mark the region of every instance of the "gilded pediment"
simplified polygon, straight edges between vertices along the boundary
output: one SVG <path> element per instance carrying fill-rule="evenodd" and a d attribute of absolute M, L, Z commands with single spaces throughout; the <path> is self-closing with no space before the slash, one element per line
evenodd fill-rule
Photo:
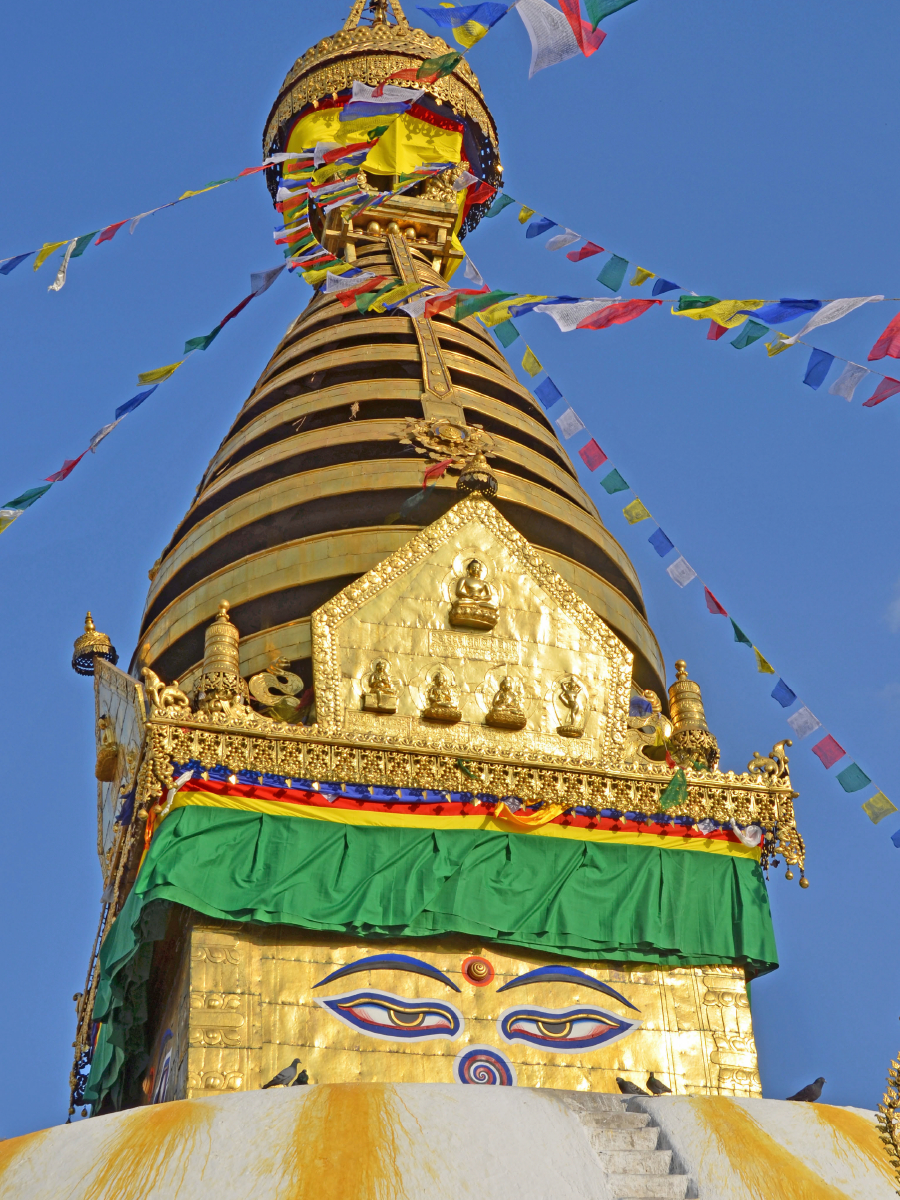
<path fill-rule="evenodd" d="M 449 512 L 332 599 L 312 616 L 312 633 L 318 725 L 325 735 L 387 745 L 417 745 L 441 750 L 498 755 L 524 761 L 561 758 L 609 766 L 621 760 L 630 698 L 632 655 L 611 630 L 485 498 L 476 494 L 457 503 Z"/>

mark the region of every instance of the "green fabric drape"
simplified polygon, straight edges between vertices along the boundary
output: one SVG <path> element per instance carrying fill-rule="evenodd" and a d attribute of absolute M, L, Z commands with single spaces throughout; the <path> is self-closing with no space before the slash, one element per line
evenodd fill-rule
<path fill-rule="evenodd" d="M 87 1099 L 97 1105 L 105 1095 L 120 1101 L 124 1069 L 143 1070 L 146 987 L 154 939 L 162 938 L 169 903 L 176 902 L 211 918 L 288 925 L 364 938 L 425 937 L 456 933 L 550 955 L 589 960 L 638 961 L 662 965 L 741 964 L 757 975 L 775 969 L 777 961 L 767 893 L 758 863 L 753 860 L 697 851 L 592 842 L 480 830 L 444 830 L 364 827 L 203 807 L 185 807 L 172 813 L 157 832 L 135 886 L 103 945 L 95 1018 L 104 1023 L 93 1062 Z"/>

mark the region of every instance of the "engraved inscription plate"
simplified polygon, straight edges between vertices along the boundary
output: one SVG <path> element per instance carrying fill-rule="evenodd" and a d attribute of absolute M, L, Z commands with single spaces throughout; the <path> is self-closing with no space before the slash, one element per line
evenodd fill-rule
<path fill-rule="evenodd" d="M 444 631 L 428 630 L 429 653 L 436 658 L 457 658 L 472 661 L 484 661 L 494 663 L 519 663 L 519 644 L 515 639 L 482 636 L 454 631 Z"/>

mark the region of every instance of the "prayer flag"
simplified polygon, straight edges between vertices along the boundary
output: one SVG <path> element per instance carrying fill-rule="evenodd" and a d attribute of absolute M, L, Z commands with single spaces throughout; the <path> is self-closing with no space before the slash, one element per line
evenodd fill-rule
<path fill-rule="evenodd" d="M 728 616 L 727 612 L 724 608 L 707 587 L 704 584 L 704 592 L 706 604 L 709 612 L 714 615 L 721 615 Z"/>
<path fill-rule="evenodd" d="M 780 677 L 771 694 L 772 698 L 776 700 L 782 707 L 787 708 L 796 701 L 797 697 L 791 688 Z"/>
<path fill-rule="evenodd" d="M 30 507 L 48 491 L 53 484 L 47 483 L 28 490 L 16 498 L 3 505 L 3 509 L 10 510 L 24 511 Z"/>
<path fill-rule="evenodd" d="M 525 224 L 534 213 L 535 210 L 529 208 L 523 205 L 521 207 L 517 218 L 520 224 Z"/>
<path fill-rule="evenodd" d="M 419 6 L 419 10 L 430 16 L 441 27 L 454 29 L 454 38 L 467 49 L 483 38 L 494 24 L 504 16 L 508 10 L 506 3 L 477 3 L 469 5 L 443 7 L 436 9 Z"/>
<path fill-rule="evenodd" d="M 900 358 L 900 312 L 893 318 L 878 339 L 868 355 L 868 361 L 878 360 L 886 356 Z"/>
<path fill-rule="evenodd" d="M 250 282 L 252 296 L 258 296 L 262 294 L 271 287 L 275 280 L 285 268 L 286 264 L 281 266 L 270 269 L 264 271 L 251 273 Z"/>
<path fill-rule="evenodd" d="M 436 480 L 444 475 L 448 467 L 452 464 L 453 460 L 449 458 L 442 461 L 433 463 L 426 468 L 423 475 L 423 491 L 432 479 Z"/>
<path fill-rule="evenodd" d="M 600 330 L 610 326 L 629 322 L 639 317 L 655 305 L 661 305 L 662 301 L 652 299 L 615 301 L 580 322 L 576 328 L 584 330 Z"/>
<path fill-rule="evenodd" d="M 746 326 L 730 344 L 737 349 L 741 349 L 745 348 L 761 338 L 769 331 L 768 327 L 754 320 L 748 320 Z"/>
<path fill-rule="evenodd" d="M 571 244 L 579 239 L 580 235 L 568 229 L 562 233 L 555 235 L 549 239 L 545 246 L 548 251 L 554 252 Z"/>
<path fill-rule="evenodd" d="M 720 300 L 712 296 L 699 297 L 683 295 L 679 299 L 677 307 L 671 310 L 673 315 L 684 316 L 696 320 L 710 319 L 727 328 L 735 328 L 745 322 L 747 310 L 755 311 L 765 304 L 765 300 Z"/>
<path fill-rule="evenodd" d="M 679 587 L 684 588 L 696 577 L 696 573 L 684 557 L 681 556 L 665 569 L 670 577 Z"/>
<path fill-rule="evenodd" d="M 558 389 L 552 380 L 549 376 L 534 388 L 535 393 L 547 409 L 551 407 L 562 398 L 562 394 Z"/>
<path fill-rule="evenodd" d="M 485 286 L 483 278 L 471 258 L 467 256 L 464 266 L 464 276 L 478 288 L 484 288 Z"/>
<path fill-rule="evenodd" d="M 433 83 L 451 73 L 463 58 L 462 54 L 458 52 L 452 52 L 448 54 L 425 60 L 418 69 L 412 68 L 397 71 L 390 75 L 385 81 L 386 84 L 392 80 L 422 80 L 429 83 Z M 375 88 L 375 94 L 379 95 L 379 89 Z"/>
<path fill-rule="evenodd" d="M 791 340 L 795 342 L 802 338 L 813 329 L 840 319 L 865 303 L 884 300 L 884 296 L 880 295 L 837 299 L 826 304 L 820 309 L 815 314 Z"/>
<path fill-rule="evenodd" d="M 529 376 L 533 377 L 540 373 L 543 368 L 530 348 L 531 347 L 527 347 L 521 364 L 522 368 Z"/>
<path fill-rule="evenodd" d="M 76 240 L 72 240 L 68 245 L 54 281 L 48 288 L 48 290 L 57 291 L 61 290 L 66 281 L 67 271 L 70 259 L 76 244 Z"/>
<path fill-rule="evenodd" d="M 755 310 L 755 315 L 761 320 L 771 325 L 784 323 L 803 315 L 815 312 L 822 308 L 822 301 L 813 299 L 803 300 L 785 298 L 773 303 L 765 304 L 760 308 Z"/>
<path fill-rule="evenodd" d="M 624 490 L 628 490 L 629 486 L 617 469 L 614 469 L 599 482 L 607 493 L 611 495 Z"/>
<path fill-rule="evenodd" d="M 154 386 L 145 391 L 138 394 L 115 410 L 115 417 L 117 421 L 127 414 L 132 412 L 150 396 L 157 388 L 159 384 L 155 384 Z M 92 449 L 94 443 L 92 438 Z"/>
<path fill-rule="evenodd" d="M 4 265 L 0 265 L 0 274 L 7 275 L 35 252 L 28 252 L 2 261 Z"/>
<path fill-rule="evenodd" d="M 829 389 L 829 393 L 844 397 L 848 402 L 852 400 L 856 388 L 868 372 L 868 369 L 853 362 L 848 362 L 838 378 Z"/>
<path fill-rule="evenodd" d="M 167 380 L 182 364 L 184 360 L 179 361 L 138 375 L 138 384 L 158 383 Z"/>
<path fill-rule="evenodd" d="M 477 177 L 467 170 L 464 169 L 452 184 L 452 190 L 455 192 L 466 190 L 470 184 L 477 182 Z"/>
<path fill-rule="evenodd" d="M 89 449 L 92 453 L 96 453 L 96 448 L 113 430 L 118 424 L 122 418 L 118 418 L 112 422 L 107 424 L 94 434 L 90 441 Z"/>
<path fill-rule="evenodd" d="M 352 86 L 351 98 L 340 113 L 339 120 L 343 123 L 364 119 L 406 113 L 411 105 L 421 99 L 424 90 L 415 90 L 383 84 L 377 89 L 354 79 Z M 315 165 L 320 166 L 318 145 Z M 338 157 L 345 157 L 345 152 Z M 323 157 L 322 161 L 329 161 Z"/>
<path fill-rule="evenodd" d="M 578 451 L 579 455 L 590 471 L 594 471 L 607 461 L 607 456 L 593 438 Z"/>
<path fill-rule="evenodd" d="M 734 640 L 736 643 L 745 644 L 752 648 L 752 642 L 734 620 L 735 619 L 729 617 L 733 628 L 734 636 Z"/>
<path fill-rule="evenodd" d="M 674 773 L 671 780 L 660 796 L 659 801 L 660 810 L 664 812 L 687 803 L 689 796 L 688 786 L 685 774 L 682 768 L 678 768 Z M 631 0 L 625 0 L 626 4 Z"/>
<path fill-rule="evenodd" d="M 385 282 L 387 277 L 365 273 L 364 276 L 357 277 L 363 281 L 338 292 L 337 297 L 342 306 L 349 308 L 355 301 L 357 296 L 369 292 L 376 293 Z"/>
<path fill-rule="evenodd" d="M 863 407 L 873 407 L 881 403 L 886 399 L 900 391 L 900 382 L 890 377 L 884 377 L 874 393 L 867 400 L 863 402 Z"/>
<path fill-rule="evenodd" d="M 728 330 L 727 326 L 720 325 L 713 320 L 711 320 L 707 335 L 707 340 L 719 340 Z"/>
<path fill-rule="evenodd" d="M 757 648 L 754 646 L 753 648 L 756 659 L 758 673 L 776 674 L 775 670 L 768 662 Z"/>
<path fill-rule="evenodd" d="M 639 497 L 634 500 L 623 509 L 623 514 L 629 524 L 635 524 L 652 517 Z"/>
<path fill-rule="evenodd" d="M 515 203 L 515 200 L 510 196 L 506 194 L 498 194 L 491 208 L 486 215 L 488 217 L 496 217 L 508 206 Z"/>
<path fill-rule="evenodd" d="M 485 286 L 482 294 L 471 296 L 460 295 L 457 299 L 456 308 L 454 316 L 456 321 L 461 321 L 482 309 L 490 307 L 497 303 L 516 295 L 515 291 L 512 293 L 496 290 L 488 292 Z"/>
<path fill-rule="evenodd" d="M 895 847 L 900 848 L 900 829 L 896 833 L 891 836 L 891 840 Z"/>
<path fill-rule="evenodd" d="M 890 801 L 882 791 L 879 791 L 861 806 L 872 822 L 876 824 L 889 815 L 898 811 L 897 807 Z"/>
<path fill-rule="evenodd" d="M 640 267 L 636 267 L 635 273 L 630 282 L 630 286 L 640 286 L 648 279 L 655 277 L 655 273 Z"/>
<path fill-rule="evenodd" d="M 657 278 L 652 290 L 652 295 L 657 296 L 669 291 L 679 289 L 680 285 L 665 279 Z"/>
<path fill-rule="evenodd" d="M 634 0 L 586 0 L 587 11 L 594 28 L 606 17 L 634 2 Z"/>
<path fill-rule="evenodd" d="M 811 352 L 803 382 L 815 390 L 819 388 L 825 380 L 834 360 L 834 355 L 815 348 Z"/>
<path fill-rule="evenodd" d="M 186 356 L 195 350 L 205 350 L 215 339 L 222 328 L 222 324 L 215 327 L 208 335 L 196 337 L 185 342 L 184 353 Z"/>
<path fill-rule="evenodd" d="M 529 72 L 529 79 L 539 71 L 582 53 L 579 44 L 565 15 L 545 0 L 518 0 L 515 9 L 526 29 L 532 46 L 532 57 Z"/>
<path fill-rule="evenodd" d="M 521 335 L 510 319 L 495 327 L 493 331 L 498 340 L 504 348 L 508 348 Z"/>
<path fill-rule="evenodd" d="M 771 358 L 781 353 L 795 344 L 784 332 L 777 332 L 773 341 L 766 344 L 767 356 Z"/>
<path fill-rule="evenodd" d="M 83 235 L 75 240 L 75 246 L 70 257 L 78 257 L 82 256 L 99 230 L 95 230 L 90 233 Z"/>
<path fill-rule="evenodd" d="M 808 708 L 804 705 L 793 714 L 786 719 L 798 738 L 804 738 L 821 727 L 821 723 Z"/>
<path fill-rule="evenodd" d="M 74 468 L 79 464 L 81 460 L 88 451 L 86 450 L 74 460 L 65 460 L 61 469 L 49 477 L 46 477 L 47 482 L 52 483 L 59 482 L 67 478 Z"/>
<path fill-rule="evenodd" d="M 617 302 L 610 299 L 593 299 L 568 303 L 564 298 L 554 300 L 549 300 L 545 303 L 536 303 L 526 306 L 533 311 L 545 313 L 551 316 L 562 332 L 570 332 L 580 327 L 582 322 L 602 309 Z"/>
<path fill-rule="evenodd" d="M 604 266 L 596 279 L 611 291 L 618 291 L 622 284 L 629 265 L 627 260 L 617 255 L 613 255 Z"/>
<path fill-rule="evenodd" d="M 22 510 L 18 510 L 5 508 L 0 508 L 0 534 L 6 531 L 14 521 L 22 515 Z"/>
<path fill-rule="evenodd" d="M 555 420 L 566 440 L 570 439 L 585 428 L 583 423 L 573 409 L 568 405 L 564 410 Z"/>
<path fill-rule="evenodd" d="M 351 272 L 343 272 L 339 275 L 334 269 L 326 269 L 324 276 L 325 285 L 324 291 L 327 295 L 346 291 L 370 282 L 374 277 L 370 273 L 355 271 L 351 268 Z"/>
<path fill-rule="evenodd" d="M 635 717 L 638 716 L 649 716 L 652 712 L 652 704 L 642 696 L 632 696 L 630 700 L 629 711 L 629 716 Z"/>
<path fill-rule="evenodd" d="M 819 758 L 825 768 L 828 769 L 843 757 L 846 753 L 831 735 L 827 734 L 821 741 L 811 748 L 813 753 Z"/>
<path fill-rule="evenodd" d="M 653 546 L 659 556 L 664 557 L 669 553 L 675 549 L 674 544 L 668 537 L 660 527 L 648 538 L 649 543 Z"/>
<path fill-rule="evenodd" d="M 588 57 L 596 51 L 605 39 L 606 31 L 593 29 L 591 24 L 582 18 L 580 0 L 559 0 L 560 5 L 568 21 L 575 39 L 583 54 Z"/>
<path fill-rule="evenodd" d="M 551 228 L 555 227 L 558 224 L 546 217 L 541 216 L 530 223 L 526 231 L 526 238 L 530 239 L 539 236 Z"/>
<path fill-rule="evenodd" d="M 115 235 L 122 226 L 127 223 L 127 219 L 107 226 L 101 232 L 94 245 L 98 245 L 104 242 L 112 240 Z M 200 193 L 187 193 L 187 195 L 198 194 Z"/>
<path fill-rule="evenodd" d="M 593 256 L 604 252 L 604 248 L 597 245 L 591 241 L 587 241 L 583 246 L 574 251 L 569 252 L 566 257 L 573 262 L 578 262 Z"/>
<path fill-rule="evenodd" d="M 855 792 L 871 784 L 871 780 L 854 761 L 847 767 L 842 770 L 837 776 L 838 781 L 846 792 L 850 793 Z"/>
<path fill-rule="evenodd" d="M 65 240 L 54 243 L 45 243 L 37 253 L 37 255 L 33 270 L 37 271 L 47 258 L 57 249 L 66 244 Z"/>

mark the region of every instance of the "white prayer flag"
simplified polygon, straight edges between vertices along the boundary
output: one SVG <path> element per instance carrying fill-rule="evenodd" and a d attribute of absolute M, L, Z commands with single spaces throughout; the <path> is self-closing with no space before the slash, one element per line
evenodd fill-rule
<path fill-rule="evenodd" d="M 539 71 L 582 53 L 571 28 L 563 13 L 545 0 L 519 0 L 514 9 L 523 21 L 532 45 L 532 57 L 529 74 L 529 79 Z"/>
<path fill-rule="evenodd" d="M 330 271 L 326 275 L 324 291 L 329 294 L 344 291 L 357 286 L 376 276 L 369 273 L 360 271 L 349 275 L 337 275 Z"/>
<path fill-rule="evenodd" d="M 330 141 L 322 141 L 316 144 L 314 151 L 314 161 L 313 165 L 317 168 L 324 164 L 325 155 L 333 150 L 341 148 L 341 143 Z"/>
<path fill-rule="evenodd" d="M 678 586 L 683 588 L 692 581 L 696 577 L 696 573 L 683 556 L 681 556 L 667 568 L 667 572 L 672 579 Z"/>
<path fill-rule="evenodd" d="M 568 440 L 579 432 L 586 428 L 571 406 L 567 406 L 560 416 L 555 419 L 565 439 Z"/>
<path fill-rule="evenodd" d="M 837 321 L 867 302 L 880 301 L 885 297 L 881 295 L 837 299 L 825 305 L 813 315 L 800 332 L 787 340 L 791 345 L 795 343 L 807 333 L 820 326 Z"/>
<path fill-rule="evenodd" d="M 852 362 L 848 362 L 840 376 L 829 389 L 829 393 L 843 397 L 848 401 L 852 401 L 855 389 L 866 375 L 870 373 L 868 369 Z"/>
<path fill-rule="evenodd" d="M 821 727 L 821 723 L 805 705 L 786 719 L 798 738 L 804 738 Z"/>
<path fill-rule="evenodd" d="M 287 266 L 286 263 L 280 266 L 270 269 L 264 271 L 251 273 L 250 280 L 251 294 L 255 296 L 260 295 L 271 287 L 275 280 Z"/>
<path fill-rule="evenodd" d="M 89 449 L 94 454 L 97 447 L 114 429 L 124 418 L 123 416 L 101 428 L 90 440 Z"/>
<path fill-rule="evenodd" d="M 54 283 L 49 286 L 48 290 L 59 291 L 65 285 L 68 265 L 73 251 L 77 243 L 77 238 L 68 244 L 61 264 L 56 277 Z"/>
<path fill-rule="evenodd" d="M 537 304 L 533 311 L 545 313 L 552 317 L 562 332 L 570 332 L 576 329 L 579 323 L 615 301 L 608 299 L 595 298 L 574 303 L 553 303 Z"/>
<path fill-rule="evenodd" d="M 367 103 L 387 105 L 413 103 L 418 101 L 424 94 L 424 89 L 410 89 L 395 85 L 384 85 L 379 96 L 374 96 L 376 88 L 355 80 L 352 86 L 352 93 L 350 103 Z"/>
<path fill-rule="evenodd" d="M 483 278 L 469 256 L 465 259 L 464 274 L 465 278 L 474 283 L 477 288 L 485 287 Z"/>
<path fill-rule="evenodd" d="M 555 251 L 563 248 L 580 239 L 580 235 L 568 229 L 563 232 L 552 237 L 544 244 L 547 251 Z"/>
<path fill-rule="evenodd" d="M 467 170 L 463 170 L 459 177 L 452 183 L 452 191 L 457 192 L 462 191 L 472 184 L 478 182 L 477 177 L 472 174 Z"/>

